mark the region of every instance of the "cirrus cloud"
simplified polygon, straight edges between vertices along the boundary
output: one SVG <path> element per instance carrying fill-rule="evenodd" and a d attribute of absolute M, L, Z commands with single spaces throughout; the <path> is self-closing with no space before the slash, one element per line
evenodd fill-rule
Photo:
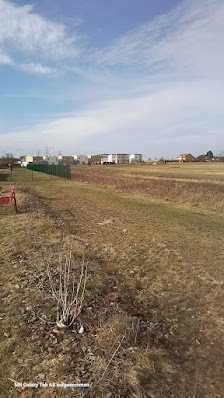
<path fill-rule="evenodd" d="M 25 71 L 33 74 L 44 75 L 55 75 L 55 77 L 57 73 L 56 69 L 46 66 L 43 65 L 39 63 L 29 63 L 25 64 L 22 64 L 20 65 L 21 69 Z"/>
<path fill-rule="evenodd" d="M 77 35 L 72 34 L 68 32 L 63 24 L 55 23 L 35 13 L 32 5 L 18 6 L 5 0 L 0 0 L 0 63 L 14 63 L 16 66 L 22 59 L 21 63 L 25 63 L 24 61 L 32 59 L 31 63 L 39 65 L 40 60 L 44 59 L 48 62 L 56 62 L 67 59 L 76 58 L 80 52 Z M 34 72 L 38 72 L 38 67 L 33 68 Z M 43 69 L 39 68 L 40 73 L 43 74 Z"/>
<path fill-rule="evenodd" d="M 157 72 L 166 68 L 166 71 L 173 71 L 181 73 L 190 73 L 196 75 L 202 75 L 206 76 L 212 73 L 223 76 L 224 64 L 224 52 L 221 50 L 223 46 L 224 28 L 224 4 L 222 0 L 194 0 L 186 0 L 167 14 L 157 16 L 154 20 L 150 21 L 118 38 L 114 43 L 104 50 L 98 51 L 92 56 L 99 65 L 134 67 L 143 67 L 152 72 Z"/>

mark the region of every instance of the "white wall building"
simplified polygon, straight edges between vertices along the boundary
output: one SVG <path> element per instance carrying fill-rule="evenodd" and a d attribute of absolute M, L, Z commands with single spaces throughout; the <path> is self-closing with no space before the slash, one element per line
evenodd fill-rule
<path fill-rule="evenodd" d="M 138 163 L 142 162 L 142 154 L 101 154 L 101 164 L 109 163 L 110 164 L 115 163 L 115 164 L 134 163 Z"/>
<path fill-rule="evenodd" d="M 46 163 L 47 161 L 47 164 L 52 165 L 58 165 L 59 163 L 58 157 L 56 156 L 44 156 L 43 158 Z"/>
<path fill-rule="evenodd" d="M 116 155 L 114 154 L 109 154 L 108 157 L 108 162 L 111 163 L 116 163 Z"/>
<path fill-rule="evenodd" d="M 74 155 L 74 160 L 76 164 L 86 164 L 88 161 L 88 156 L 86 155 Z"/>
<path fill-rule="evenodd" d="M 101 164 L 108 163 L 109 163 L 109 156 L 111 155 L 107 154 L 101 154 Z"/>
<path fill-rule="evenodd" d="M 115 163 L 119 164 L 119 163 L 123 164 L 121 163 L 129 163 L 129 154 L 115 154 Z"/>
<path fill-rule="evenodd" d="M 112 163 L 118 164 L 125 163 L 129 163 L 129 154 L 101 154 L 101 164 L 107 163 L 111 164 Z"/>
<path fill-rule="evenodd" d="M 29 163 L 33 163 L 33 156 L 29 155 L 27 156 L 25 156 L 25 162 Z"/>
<path fill-rule="evenodd" d="M 28 156 L 24 156 L 21 160 L 21 167 L 25 167 L 28 165 L 26 164 L 33 163 L 33 156 L 29 155 Z"/>
<path fill-rule="evenodd" d="M 129 155 L 129 163 L 141 163 L 142 161 L 142 154 L 133 154 Z"/>

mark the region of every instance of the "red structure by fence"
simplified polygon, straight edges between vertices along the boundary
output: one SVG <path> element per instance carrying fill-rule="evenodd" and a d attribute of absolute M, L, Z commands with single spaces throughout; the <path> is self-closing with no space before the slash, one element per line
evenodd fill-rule
<path fill-rule="evenodd" d="M 1 192 L 0 195 L 0 205 L 2 206 L 4 204 L 8 204 L 12 202 L 14 200 L 15 213 L 17 213 L 17 209 L 16 198 L 14 188 L 14 186 L 11 187 L 10 195 L 8 196 L 1 196 Z"/>

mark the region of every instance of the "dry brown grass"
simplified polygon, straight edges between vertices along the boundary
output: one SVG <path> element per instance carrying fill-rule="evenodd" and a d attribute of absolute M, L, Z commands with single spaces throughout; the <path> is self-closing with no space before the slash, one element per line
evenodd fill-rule
<path fill-rule="evenodd" d="M 90 264 L 91 282 L 87 287 L 87 302 L 80 320 L 84 324 L 85 330 L 84 336 L 78 336 L 79 321 L 68 332 L 57 330 L 54 315 L 57 307 L 52 302 L 50 284 L 47 276 L 46 261 L 50 257 L 53 265 L 57 260 L 58 252 L 66 251 L 73 241 L 73 250 L 79 258 L 82 254 L 82 247 L 65 229 L 62 237 L 62 231 L 58 231 L 58 221 L 53 218 L 44 204 L 39 206 L 29 195 L 29 189 L 23 189 L 18 195 L 19 210 L 18 217 L 10 213 L 10 207 L 5 207 L 1 220 L 1 230 L 2 234 L 0 255 L 2 288 L 1 297 L 1 331 L 3 338 L 1 349 L 1 396 L 15 397 L 20 393 L 27 398 L 35 396 L 51 397 L 54 392 L 59 396 L 70 397 L 71 390 L 27 389 L 13 388 L 13 380 L 20 382 L 91 382 L 92 386 L 85 395 L 94 398 L 109 396 L 151 397 L 153 394 L 147 392 L 149 382 L 159 382 L 161 375 L 166 383 L 168 375 L 172 373 L 161 349 L 144 347 L 145 340 L 140 341 L 142 327 L 139 319 L 127 313 L 125 307 L 132 298 L 125 298 L 124 308 L 116 303 L 120 293 L 112 288 L 113 283 L 109 270 L 105 269 L 106 273 L 102 274 L 100 265 L 93 258 Z M 82 397 L 82 391 L 72 389 L 73 396 Z"/>
<path fill-rule="evenodd" d="M 175 380 L 177 377 L 177 369 L 172 367 L 172 364 L 167 360 L 165 352 L 160 348 L 145 348 L 143 342 L 139 341 L 138 334 L 141 327 L 139 320 L 134 323 L 132 318 L 124 313 L 111 316 L 100 329 L 96 337 L 99 349 L 99 353 L 96 360 L 94 368 L 94 376 L 97 381 L 92 387 L 90 391 L 92 397 L 118 396 L 145 397 L 149 397 L 171 396 L 174 392 L 173 387 L 176 382 L 179 387 L 179 396 L 183 396 L 184 392 L 184 385 L 183 387 L 180 373 L 179 380 Z M 157 386 L 158 391 L 156 392 L 153 385 Z M 159 384 L 161 384 L 161 391 L 159 391 Z"/>
<path fill-rule="evenodd" d="M 224 220 L 220 213 L 211 212 L 189 206 L 153 199 L 139 193 L 131 193 L 93 185 L 57 179 L 51 183 L 39 183 L 23 190 L 19 196 L 19 213 L 16 219 L 10 208 L 2 208 L 0 224 L 1 247 L 0 251 L 3 311 L 10 315 L 1 321 L 1 332 L 12 336 L 4 336 L 1 368 L 3 384 L 2 393 L 9 395 L 12 384 L 6 377 L 23 380 L 28 376 L 37 380 L 43 375 L 48 381 L 76 381 L 91 382 L 91 387 L 84 397 L 97 398 L 153 397 L 158 398 L 221 398 L 223 394 L 223 373 L 224 365 L 222 352 L 224 348 L 223 329 L 224 274 L 223 267 Z M 72 234 L 74 252 L 80 259 L 85 248 L 89 272 L 84 308 L 74 329 L 58 334 L 52 331 L 56 327 L 37 317 L 54 322 L 56 309 L 52 304 L 49 281 L 41 259 L 52 254 L 54 263 L 63 234 L 69 248 Z M 56 391 L 25 391 L 23 396 L 48 396 Z M 56 396 L 81 396 L 81 391 L 58 391 Z M 86 332 L 81 337 L 77 332 L 81 322 Z M 13 390 L 10 396 L 16 396 L 17 392 Z M 14 286 L 18 283 L 21 292 Z M 14 355 L 15 347 L 19 347 Z M 26 310 L 31 305 L 31 311 Z"/>
<path fill-rule="evenodd" d="M 153 166 L 139 166 L 139 168 L 130 166 L 123 167 L 110 166 L 80 167 L 75 166 L 72 170 L 72 178 L 76 180 L 107 187 L 113 187 L 117 189 L 121 189 L 127 191 L 135 191 L 143 193 L 153 198 L 190 204 L 196 206 L 203 206 L 204 208 L 221 211 L 224 211 L 224 186 L 223 184 L 224 178 L 223 174 L 218 180 L 211 174 L 196 174 L 168 173 L 166 168 L 161 169 L 153 169 Z M 186 171 L 188 165 L 185 165 L 185 173 Z M 149 170 L 145 171 L 146 167 Z"/>

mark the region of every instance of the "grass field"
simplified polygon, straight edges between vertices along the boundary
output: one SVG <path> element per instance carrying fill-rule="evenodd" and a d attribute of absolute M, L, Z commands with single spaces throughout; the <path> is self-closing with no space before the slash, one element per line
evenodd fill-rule
<path fill-rule="evenodd" d="M 35 173 L 32 181 L 28 170 L 18 170 L 13 182 L 17 193 L 19 215 L 14 215 L 11 205 L 0 208 L 0 241 L 1 303 L 0 328 L 2 339 L 0 361 L 1 396 L 48 397 L 74 397 L 109 398 L 115 397 L 192 398 L 219 398 L 224 397 L 223 360 L 224 340 L 223 336 L 224 314 L 223 306 L 224 298 L 224 231 L 223 198 L 224 164 L 170 164 L 158 166 L 110 166 L 74 167 L 72 182 Z M 83 249 L 88 267 L 88 276 L 83 310 L 75 324 L 69 329 L 58 329 L 55 323 L 56 305 L 53 299 L 47 273 L 47 260 L 57 269 L 57 253 L 62 245 L 61 251 L 67 253 L 71 247 L 77 261 L 74 266 L 82 261 Z M 27 389 L 14 388 L 12 380 L 36 382 L 89 382 L 92 386 L 85 391 L 78 389 Z M 0 190 L 8 191 L 11 181 L 0 181 Z M 78 333 L 79 325 L 84 325 L 84 335 Z"/>
<path fill-rule="evenodd" d="M 85 167 L 72 167 L 72 178 L 76 180 L 93 183 L 104 186 L 109 186 L 121 189 L 141 192 L 152 197 L 164 200 L 190 204 L 220 211 L 224 211 L 224 164 L 218 163 L 170 163 L 158 165 L 115 165 L 99 166 Z"/>

